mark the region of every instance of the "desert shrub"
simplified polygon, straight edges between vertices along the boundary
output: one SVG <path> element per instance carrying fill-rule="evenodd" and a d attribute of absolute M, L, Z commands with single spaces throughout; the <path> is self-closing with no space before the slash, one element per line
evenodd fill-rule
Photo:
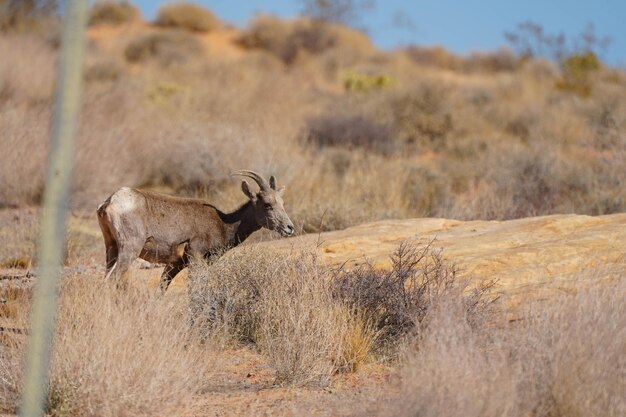
<path fill-rule="evenodd" d="M 24 104 L 31 108 L 39 107 L 38 111 L 41 111 L 52 103 L 53 92 L 56 74 L 55 63 L 56 54 L 45 41 L 39 37 L 28 34 L 8 34 L 0 37 L 0 54 L 12 57 L 12 60 L 0 60 L 0 104 L 10 102 Z M 15 109 L 16 106 L 10 106 L 11 114 L 28 111 L 25 109 Z M 7 121 L 2 121 L 3 129 L 7 129 Z M 7 143 L 5 138 L 3 144 Z"/>
<path fill-rule="evenodd" d="M 581 160 L 574 162 L 552 150 L 523 147 L 507 154 L 495 156 L 490 159 L 487 176 L 495 185 L 495 192 L 503 200 L 509 199 L 509 203 L 502 214 L 507 218 L 516 218 L 556 212 L 574 212 L 592 208 L 591 201 L 600 201 L 597 197 L 606 188 L 612 188 L 611 183 L 613 176 L 609 170 L 605 171 L 596 160 Z"/>
<path fill-rule="evenodd" d="M 207 368 L 211 360 L 215 359 L 208 348 L 188 344 L 187 328 L 184 324 L 184 310 L 175 299 L 165 299 L 145 290 L 118 291 L 109 283 L 90 277 L 69 278 L 63 283 L 53 347 L 47 412 L 54 415 L 92 415 L 105 416 L 170 414 L 178 407 L 191 405 L 194 395 L 207 383 Z M 10 358 L 0 369 L 2 388 L 19 392 L 20 366 L 23 343 L 10 348 Z M 12 381 L 8 388 L 7 381 Z"/>
<path fill-rule="evenodd" d="M 616 275 L 616 281 L 605 287 L 579 288 L 574 295 L 560 296 L 540 304 L 536 303 L 513 322 L 496 326 L 473 327 L 468 325 L 462 303 L 448 303 L 438 308 L 410 354 L 407 366 L 403 372 L 403 389 L 402 400 L 397 400 L 389 415 L 412 416 L 510 416 L 531 415 L 544 417 L 589 415 L 620 416 L 626 411 L 626 401 L 622 394 L 626 388 L 626 363 L 623 352 L 626 348 L 626 338 L 622 335 L 626 327 L 623 280 Z M 592 285 L 590 276 L 584 285 Z"/>
<path fill-rule="evenodd" d="M 440 68 L 455 71 L 472 73 L 513 71 L 518 68 L 519 60 L 509 49 L 503 49 L 492 52 L 475 52 L 466 57 L 457 55 L 440 46 L 430 47 L 411 46 L 404 49 L 404 53 L 414 62 L 421 66 Z"/>
<path fill-rule="evenodd" d="M 519 63 L 519 58 L 514 55 L 509 49 L 501 49 L 494 52 L 481 53 L 475 52 L 463 59 L 463 67 L 464 71 L 473 73 L 488 72 L 511 72 L 517 70 Z"/>
<path fill-rule="evenodd" d="M 346 91 L 361 92 L 368 92 L 374 90 L 391 86 L 393 84 L 393 80 L 390 76 L 383 74 L 373 75 L 357 72 L 352 70 L 347 72 L 344 76 L 343 84 Z"/>
<path fill-rule="evenodd" d="M 330 115 L 326 116 L 319 116 L 309 120 L 307 130 L 306 141 L 319 147 L 332 146 L 340 146 L 348 148 L 362 148 L 367 150 L 379 152 L 383 154 L 391 154 L 394 150 L 394 144 L 391 129 L 384 125 L 371 120 L 361 115 Z"/>
<path fill-rule="evenodd" d="M 168 4 L 161 7 L 158 12 L 155 22 L 157 26 L 177 28 L 197 32 L 208 32 L 217 29 L 221 27 L 221 23 L 217 17 L 210 11 L 198 5 L 190 3 L 177 3 L 173 4 Z"/>
<path fill-rule="evenodd" d="M 420 82 L 408 92 L 394 92 L 384 99 L 386 102 L 379 111 L 384 114 L 385 119 L 391 120 L 395 137 L 402 143 L 417 146 L 423 149 L 431 149 L 440 150 L 445 144 L 447 135 L 453 130 L 453 124 L 452 115 L 449 111 L 446 102 L 447 88 L 437 84 L 428 82 Z"/>
<path fill-rule="evenodd" d="M 373 52 L 373 47 L 366 35 L 355 30 L 322 21 L 303 18 L 292 21 L 286 21 L 270 16 L 260 16 L 252 22 L 251 27 L 239 38 L 239 43 L 247 48 L 255 48 L 264 49 L 275 55 L 287 64 L 293 63 L 304 54 L 318 54 L 331 49 L 341 50 L 345 54 L 367 54 Z"/>
<path fill-rule="evenodd" d="M 2 142 L 4 163 L 0 165 L 0 207 L 11 207 L 38 204 L 43 196 L 45 174 L 44 165 L 47 148 L 44 139 L 48 133 L 50 116 L 48 110 L 36 109 L 13 108 L 0 112 L 0 120 L 5 136 Z M 24 124 L 23 120 L 30 120 L 31 124 Z"/>
<path fill-rule="evenodd" d="M 103 24 L 118 25 L 139 20 L 141 16 L 138 9 L 127 1 L 119 1 L 105 0 L 95 3 L 90 9 L 88 22 L 89 26 Z"/>
<path fill-rule="evenodd" d="M 607 48 L 611 41 L 610 37 L 600 37 L 596 35 L 594 28 L 591 24 L 576 36 L 566 37 L 564 33 L 553 34 L 544 30 L 543 26 L 531 21 L 519 23 L 514 31 L 506 32 L 504 36 L 522 58 L 545 57 L 552 59 L 560 65 L 562 72 L 562 78 L 555 83 L 557 89 L 572 92 L 584 97 L 590 96 L 593 86 L 590 74 L 601 67 L 600 52 Z"/>
<path fill-rule="evenodd" d="M 87 65 L 84 71 L 84 79 L 89 82 L 112 82 L 117 80 L 121 75 L 123 70 L 121 66 L 118 62 L 110 60 L 101 60 Z"/>
<path fill-rule="evenodd" d="M 444 48 L 442 47 L 422 47 L 412 46 L 405 49 L 406 55 L 413 61 L 420 65 L 425 66 L 454 70 L 458 70 L 462 68 L 462 59 L 458 56 L 453 54 Z"/>
<path fill-rule="evenodd" d="M 415 216 L 424 217 L 437 217 L 453 197 L 452 182 L 451 175 L 433 167 L 416 165 L 409 167 L 406 171 L 403 183 L 403 187 L 405 191 L 404 198 L 408 207 L 410 207 Z"/>
<path fill-rule="evenodd" d="M 400 245 L 391 256 L 391 268 L 387 270 L 379 269 L 368 263 L 350 270 L 341 268 L 333 273 L 333 290 L 336 297 L 353 308 L 361 312 L 363 320 L 373 326 L 379 334 L 377 340 L 379 347 L 396 343 L 399 338 L 419 329 L 430 313 L 443 298 L 460 297 L 465 305 L 465 315 L 470 323 L 474 324 L 483 319 L 488 308 L 495 299 L 489 292 L 496 282 L 485 282 L 469 290 L 469 280 L 461 280 L 455 266 L 444 261 L 441 250 L 434 249 L 432 241 L 421 246 L 405 242 Z"/>
<path fill-rule="evenodd" d="M 54 18 L 57 10 L 57 5 L 55 0 L 0 0 L 0 31 L 17 30 L 37 30 L 46 29 Z"/>
<path fill-rule="evenodd" d="M 167 30 L 143 35 L 131 41 L 126 47 L 124 53 L 127 60 L 133 63 L 144 62 L 150 60 L 155 60 L 160 64 L 166 66 L 185 63 L 191 58 L 199 56 L 204 52 L 204 48 L 201 42 L 192 35 L 182 31 L 174 30 Z"/>
<path fill-rule="evenodd" d="M 421 80 L 408 89 L 391 89 L 368 95 L 350 96 L 332 102 L 324 115 L 309 118 L 306 135 L 307 142 L 323 146 L 340 146 L 373 150 L 386 155 L 392 154 L 398 150 L 416 150 L 420 152 L 434 150 L 439 151 L 445 148 L 448 135 L 453 131 L 453 123 L 449 103 L 449 91 L 446 86 L 429 80 Z"/>
<path fill-rule="evenodd" d="M 591 52 L 584 52 L 586 53 L 574 54 L 567 57 L 561 64 L 563 74 L 562 78 L 556 81 L 556 85 L 559 90 L 570 91 L 585 97 L 590 95 L 592 90 L 592 82 L 591 77 L 594 72 L 601 68 L 601 63 L 595 53 Z"/>
<path fill-rule="evenodd" d="M 302 385 L 328 383 L 331 375 L 348 359 L 341 361 L 345 332 L 348 327 L 346 309 L 332 298 L 327 281 L 323 279 L 320 269 L 310 255 L 302 254 L 279 256 L 266 250 L 242 247 L 225 255 L 211 265 L 201 262 L 197 263 L 191 272 L 189 289 L 190 311 L 193 328 L 203 338 L 209 337 L 224 341 L 253 342 L 267 357 L 276 369 L 276 383 Z"/>
<path fill-rule="evenodd" d="M 372 5 L 366 0 L 336 0 L 332 1 L 318 0 L 302 0 L 302 14 L 311 18 L 323 21 L 340 23 L 345 25 L 354 24 L 357 19 L 360 12 L 364 11 Z"/>

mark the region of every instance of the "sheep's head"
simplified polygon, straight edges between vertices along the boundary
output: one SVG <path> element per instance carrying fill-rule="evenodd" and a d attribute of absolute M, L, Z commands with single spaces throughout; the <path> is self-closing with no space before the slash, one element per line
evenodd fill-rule
<path fill-rule="evenodd" d="M 289 236 L 293 234 L 295 230 L 293 224 L 290 219 L 285 210 L 282 196 L 285 186 L 277 190 L 275 177 L 271 175 L 269 182 L 255 172 L 241 170 L 233 173 L 232 175 L 236 175 L 245 176 L 253 179 L 259 186 L 260 190 L 256 193 L 252 192 L 249 185 L 246 181 L 242 181 L 242 191 L 250 200 L 254 208 L 255 217 L 259 226 L 278 232 L 283 236 Z"/>

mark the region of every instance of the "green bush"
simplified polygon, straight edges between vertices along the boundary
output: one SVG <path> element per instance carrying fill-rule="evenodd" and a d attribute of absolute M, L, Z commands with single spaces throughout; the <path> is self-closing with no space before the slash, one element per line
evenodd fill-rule
<path fill-rule="evenodd" d="M 574 54 L 566 58 L 561 65 L 563 73 L 563 77 L 559 80 L 557 80 L 556 85 L 558 89 L 573 92 L 581 96 L 587 96 L 591 94 L 592 88 L 592 84 L 591 75 L 601 68 L 601 62 L 595 53 L 589 51 L 582 53 Z"/>
<path fill-rule="evenodd" d="M 369 91 L 388 87 L 394 84 L 394 80 L 389 75 L 383 74 L 371 75 L 357 72 L 351 70 L 346 73 L 344 77 L 344 87 L 346 91 L 361 92 L 367 92 Z"/>

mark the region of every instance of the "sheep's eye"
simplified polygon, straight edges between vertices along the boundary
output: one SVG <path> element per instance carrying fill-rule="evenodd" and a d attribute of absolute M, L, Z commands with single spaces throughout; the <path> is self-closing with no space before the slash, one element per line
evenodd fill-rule
<path fill-rule="evenodd" d="M 265 204 L 264 207 L 266 210 L 270 210 L 272 209 L 272 205 L 270 204 Z"/>

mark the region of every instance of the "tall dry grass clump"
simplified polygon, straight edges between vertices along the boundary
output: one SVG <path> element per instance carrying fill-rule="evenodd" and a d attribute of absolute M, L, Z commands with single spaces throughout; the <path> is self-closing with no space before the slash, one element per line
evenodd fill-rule
<path fill-rule="evenodd" d="M 175 3 L 164 5 L 159 10 L 154 24 L 158 26 L 177 28 L 197 32 L 207 32 L 221 28 L 221 23 L 217 17 L 210 11 L 198 5 L 190 3 Z"/>
<path fill-rule="evenodd" d="M 449 303 L 438 309 L 417 342 L 417 348 L 411 353 L 403 378 L 403 405 L 394 409 L 393 415 L 410 416 L 518 416 L 522 415 L 545 416 L 622 416 L 626 411 L 626 400 L 623 394 L 626 390 L 626 290 L 622 277 L 617 276 L 615 283 L 602 287 L 579 289 L 577 293 L 534 305 L 516 322 L 493 327 L 471 328 L 465 319 L 464 309 L 457 303 Z"/>
<path fill-rule="evenodd" d="M 249 247 L 242 247 L 225 255 L 211 266 L 203 262 L 196 263 L 191 272 L 189 292 L 192 326 L 201 338 L 212 338 L 223 343 L 252 342 L 265 354 L 276 371 L 276 382 L 280 384 L 301 385 L 326 385 L 337 370 L 343 350 L 343 336 L 347 328 L 347 314 L 342 304 L 333 299 L 328 282 L 324 277 L 321 269 L 308 254 L 293 254 L 286 256 L 279 256 L 267 250 Z"/>
<path fill-rule="evenodd" d="M 195 393 L 208 383 L 207 367 L 216 360 L 207 348 L 189 344 L 184 307 L 172 299 L 165 299 L 145 290 L 132 289 L 126 292 L 119 291 L 108 283 L 92 277 L 67 278 L 62 288 L 53 348 L 47 410 L 52 415 L 117 416 L 171 414 L 179 407 L 191 405 Z M 20 388 L 22 355 L 25 343 L 23 339 L 4 349 L 0 363 L 3 398 L 16 398 Z M 2 404 L 5 409 L 12 410 L 17 404 Z"/>

